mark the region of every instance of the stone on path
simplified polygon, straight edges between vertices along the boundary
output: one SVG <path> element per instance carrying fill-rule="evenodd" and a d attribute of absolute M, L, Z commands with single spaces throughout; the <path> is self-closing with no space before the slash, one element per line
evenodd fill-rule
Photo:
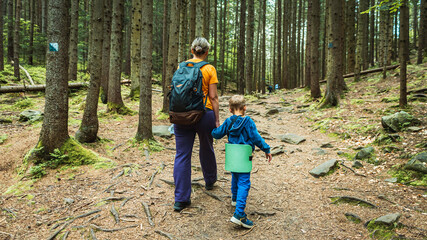
<path fill-rule="evenodd" d="M 363 164 L 359 161 L 355 160 L 352 165 L 352 167 L 356 168 L 357 169 L 364 167 L 363 166 Z"/>
<path fill-rule="evenodd" d="M 282 146 L 277 146 L 272 148 L 270 154 L 271 152 L 272 156 L 275 156 L 285 153 L 284 147 Z"/>
<path fill-rule="evenodd" d="M 320 148 L 312 148 L 312 149 L 314 153 L 314 155 L 325 155 L 327 153 L 324 149 Z"/>
<path fill-rule="evenodd" d="M 332 159 L 332 160 L 327 161 L 321 164 L 315 168 L 313 169 L 309 172 L 312 176 L 316 177 L 320 177 L 325 175 L 331 171 L 336 166 L 338 162 L 336 159 Z"/>
<path fill-rule="evenodd" d="M 382 125 L 385 129 L 393 132 L 397 132 L 401 131 L 404 127 L 407 127 L 415 121 L 414 117 L 411 115 L 403 111 L 401 111 L 394 114 L 382 117 L 381 120 Z"/>
<path fill-rule="evenodd" d="M 268 110 L 267 111 L 265 114 L 265 116 L 271 116 L 271 115 L 279 113 L 279 109 L 277 108 L 273 108 Z"/>
<path fill-rule="evenodd" d="M 373 147 L 365 147 L 367 148 L 363 148 L 355 155 L 355 159 L 364 160 L 362 159 L 367 159 L 371 158 L 374 152 L 375 151 Z"/>
<path fill-rule="evenodd" d="M 419 153 L 415 156 L 405 165 L 405 169 L 411 170 L 424 173 L 425 174 L 427 174 L 427 151 Z"/>
<path fill-rule="evenodd" d="M 346 218 L 351 221 L 357 224 L 361 222 L 362 220 L 358 215 L 351 213 L 347 213 L 349 212 L 345 213 Z"/>
<path fill-rule="evenodd" d="M 296 144 L 296 145 L 302 142 L 306 141 L 307 140 L 303 137 L 299 136 L 295 134 L 289 133 L 290 134 L 278 135 L 277 138 L 284 142 L 292 144 Z"/>
<path fill-rule="evenodd" d="M 323 148 L 333 148 L 333 145 L 329 142 L 325 142 L 327 143 L 322 143 L 320 147 Z"/>
<path fill-rule="evenodd" d="M 391 225 L 397 222 L 401 216 L 401 214 L 399 213 L 392 213 L 380 217 L 374 220 L 376 221 L 373 222 L 381 224 Z"/>
<path fill-rule="evenodd" d="M 158 136 L 164 138 L 169 138 L 173 135 L 172 134 L 169 130 L 169 127 L 171 126 L 165 125 L 162 125 L 158 126 L 153 126 L 152 128 L 153 134 L 154 136 Z"/>
<path fill-rule="evenodd" d="M 391 178 L 389 178 L 384 180 L 385 182 L 394 183 L 395 183 L 399 180 L 395 177 Z"/>
<path fill-rule="evenodd" d="M 26 110 L 22 112 L 21 112 L 19 116 L 19 121 L 25 122 L 26 121 L 35 122 L 33 121 L 38 121 L 43 119 L 43 113 L 39 111 L 33 110 Z"/>
<path fill-rule="evenodd" d="M 422 130 L 422 128 L 413 126 L 412 127 L 408 127 L 407 130 L 411 132 L 418 132 Z"/>

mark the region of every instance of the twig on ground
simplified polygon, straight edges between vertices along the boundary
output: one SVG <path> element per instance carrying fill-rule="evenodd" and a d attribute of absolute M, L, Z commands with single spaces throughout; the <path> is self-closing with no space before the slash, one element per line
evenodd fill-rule
<path fill-rule="evenodd" d="M 63 236 L 62 239 L 62 240 L 66 240 L 66 239 L 68 236 L 70 232 L 68 231 L 66 231 Z"/>
<path fill-rule="evenodd" d="M 7 235 L 12 239 L 14 239 L 14 236 L 13 235 L 9 233 L 3 232 L 0 231 L 0 234 Z"/>
<path fill-rule="evenodd" d="M 91 228 L 90 231 L 90 233 L 92 240 L 97 240 L 94 230 Z"/>
<path fill-rule="evenodd" d="M 239 235 L 234 236 L 236 237 L 240 237 L 245 235 L 251 232 L 256 226 L 255 224 L 252 228 L 245 232 Z"/>
<path fill-rule="evenodd" d="M 65 222 L 65 224 L 59 229 L 46 239 L 48 240 L 52 240 L 63 230 L 76 220 L 76 219 L 85 217 L 95 213 L 97 213 L 101 211 L 100 209 L 96 209 L 98 210 L 91 211 L 77 216 Z"/>
<path fill-rule="evenodd" d="M 163 236 L 171 240 L 174 239 L 173 235 L 170 234 L 159 230 L 155 230 L 155 232 L 162 236 Z"/>
<path fill-rule="evenodd" d="M 122 176 L 123 174 L 124 176 L 124 169 L 120 171 L 119 174 L 112 178 L 112 180 L 114 180 Z"/>
<path fill-rule="evenodd" d="M 153 223 L 151 212 L 147 203 L 143 202 L 142 203 L 142 204 L 144 208 L 144 210 L 147 216 L 148 221 L 151 226 L 154 226 L 154 221 Z"/>
<path fill-rule="evenodd" d="M 105 232 L 113 232 L 123 230 L 125 229 L 138 227 L 140 225 L 132 225 L 120 228 L 114 229 L 105 229 L 101 227 L 94 224 L 91 224 L 90 227 L 95 228 L 93 229 Z"/>
<path fill-rule="evenodd" d="M 113 151 L 119 147 L 124 145 L 123 144 L 122 142 L 121 144 L 119 144 L 113 147 L 112 150 Z"/>
<path fill-rule="evenodd" d="M 117 211 L 114 206 L 114 204 L 112 204 L 112 206 L 110 210 L 110 211 L 112 214 L 115 220 L 115 221 L 117 225 L 120 221 L 119 215 Z"/>
<path fill-rule="evenodd" d="M 133 196 L 126 198 L 120 206 L 121 209 L 127 202 L 135 197 L 136 196 Z"/>
<path fill-rule="evenodd" d="M 344 164 L 344 161 L 341 161 L 340 164 L 341 165 L 344 167 L 345 167 L 350 170 L 357 176 L 367 177 L 365 176 L 367 175 L 360 174 L 356 172 L 355 173 L 355 169 L 354 171 L 353 169 L 349 167 Z"/>

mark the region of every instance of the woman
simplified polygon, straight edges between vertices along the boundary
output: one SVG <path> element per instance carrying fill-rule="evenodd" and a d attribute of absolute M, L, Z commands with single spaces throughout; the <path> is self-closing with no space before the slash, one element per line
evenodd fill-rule
<path fill-rule="evenodd" d="M 180 211 L 191 204 L 190 198 L 191 192 L 191 158 L 196 132 L 198 136 L 200 144 L 199 156 L 202 170 L 205 182 L 205 189 L 212 190 L 213 186 L 217 179 L 217 169 L 215 156 L 213 148 L 213 138 L 211 134 L 213 129 L 220 126 L 219 115 L 219 104 L 217 90 L 217 86 L 218 82 L 216 70 L 212 65 L 208 64 L 200 68 L 203 75 L 203 84 L 202 89 L 205 95 L 204 102 L 207 100 L 205 113 L 199 122 L 193 125 L 174 125 L 174 132 L 176 140 L 176 154 L 174 166 L 175 198 L 174 210 Z M 209 51 L 210 45 L 205 38 L 199 37 L 192 42 L 191 51 L 193 58 L 186 61 L 197 63 L 206 59 Z"/>

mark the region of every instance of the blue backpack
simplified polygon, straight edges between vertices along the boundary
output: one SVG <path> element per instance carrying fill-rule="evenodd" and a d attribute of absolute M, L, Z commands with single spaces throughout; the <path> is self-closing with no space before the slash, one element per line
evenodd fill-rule
<path fill-rule="evenodd" d="M 169 114 L 171 123 L 182 125 L 192 125 L 198 122 L 204 114 L 207 100 L 203 103 L 204 93 L 202 89 L 203 83 L 203 76 L 200 68 L 209 63 L 202 61 L 198 63 L 190 62 L 183 62 L 179 64 L 179 69 L 174 72 L 171 83 L 169 97 Z"/>

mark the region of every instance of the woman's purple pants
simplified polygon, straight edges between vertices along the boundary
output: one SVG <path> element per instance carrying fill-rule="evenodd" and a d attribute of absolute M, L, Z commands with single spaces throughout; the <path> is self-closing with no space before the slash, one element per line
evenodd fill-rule
<path fill-rule="evenodd" d="M 191 158 L 196 132 L 198 136 L 200 144 L 199 154 L 200 162 L 205 182 L 207 185 L 212 184 L 217 181 L 217 169 L 216 160 L 213 147 L 213 138 L 211 134 L 212 131 L 215 127 L 215 116 L 213 111 L 207 110 L 200 121 L 197 124 L 188 126 L 174 124 L 174 131 L 176 142 L 176 153 L 173 173 L 175 185 L 175 202 L 186 202 L 190 200 L 191 190 Z"/>

